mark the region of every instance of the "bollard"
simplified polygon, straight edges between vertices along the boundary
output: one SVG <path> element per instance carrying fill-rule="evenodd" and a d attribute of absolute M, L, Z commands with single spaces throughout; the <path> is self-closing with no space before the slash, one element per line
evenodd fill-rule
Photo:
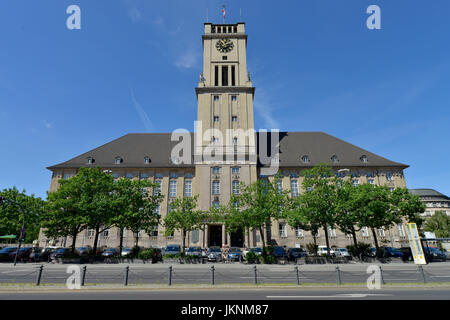
<path fill-rule="evenodd" d="M 85 266 L 83 266 L 82 271 L 82 272 L 81 286 L 84 286 L 85 284 L 85 280 L 87 267 Z"/>
<path fill-rule="evenodd" d="M 169 266 L 168 273 L 168 285 L 171 286 L 172 284 L 172 266 Z"/>
<path fill-rule="evenodd" d="M 254 276 L 254 285 L 258 284 L 257 283 L 257 270 L 256 266 L 253 266 Z"/>
<path fill-rule="evenodd" d="M 296 275 L 297 285 L 300 285 L 299 272 L 298 268 L 297 266 L 293 267 L 295 268 Z"/>
<path fill-rule="evenodd" d="M 381 284 L 385 285 L 385 283 L 383 275 L 382 267 L 380 265 L 379 269 L 380 267 L 380 274 L 381 280 Z"/>
<path fill-rule="evenodd" d="M 128 278 L 129 270 L 129 266 L 126 266 L 125 268 L 124 281 L 124 285 L 127 286 L 128 284 Z"/>
<path fill-rule="evenodd" d="M 420 272 L 422 277 L 423 283 L 426 283 L 426 280 L 423 268 L 421 265 L 418 265 L 418 268 Z"/>
<path fill-rule="evenodd" d="M 340 270 L 338 266 L 336 268 L 336 274 L 337 280 L 336 278 L 337 284 L 337 285 L 341 285 L 341 279 Z"/>
<path fill-rule="evenodd" d="M 43 265 L 39 266 L 38 274 L 36 280 L 36 286 L 39 286 L 40 284 L 42 273 L 43 269 Z"/>
<path fill-rule="evenodd" d="M 211 285 L 214 285 L 215 284 L 214 271 L 215 271 L 214 266 L 211 266 Z"/>

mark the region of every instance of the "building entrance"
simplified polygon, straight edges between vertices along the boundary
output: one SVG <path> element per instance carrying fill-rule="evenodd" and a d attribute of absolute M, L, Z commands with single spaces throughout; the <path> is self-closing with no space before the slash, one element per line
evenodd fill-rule
<path fill-rule="evenodd" d="M 240 248 L 244 247 L 244 233 L 241 228 L 235 232 L 231 232 L 230 237 L 230 246 L 233 247 L 240 247 Z"/>
<path fill-rule="evenodd" d="M 213 246 L 217 246 L 221 247 L 222 245 L 222 226 L 220 225 L 209 225 L 208 229 L 209 231 L 208 245 L 209 247 Z"/>

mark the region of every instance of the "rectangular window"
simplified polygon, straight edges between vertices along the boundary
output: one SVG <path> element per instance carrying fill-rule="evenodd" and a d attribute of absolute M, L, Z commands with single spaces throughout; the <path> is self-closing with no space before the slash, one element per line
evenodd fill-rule
<path fill-rule="evenodd" d="M 240 192 L 240 182 L 236 180 L 235 179 L 232 183 L 232 193 L 236 195 L 238 195 Z"/>
<path fill-rule="evenodd" d="M 87 232 L 87 237 L 94 237 L 95 235 L 95 230 L 93 229 L 88 229 Z"/>
<path fill-rule="evenodd" d="M 158 235 L 158 226 L 156 225 L 157 226 L 153 226 L 151 230 L 150 229 L 150 233 L 149 236 L 152 237 L 157 237 Z"/>
<path fill-rule="evenodd" d="M 286 238 L 287 236 L 287 231 L 286 224 L 284 223 L 279 223 L 279 234 L 281 238 Z"/>
<path fill-rule="evenodd" d="M 240 168 L 238 167 L 232 167 L 232 174 L 239 174 L 240 170 Z"/>
<path fill-rule="evenodd" d="M 158 204 L 154 211 L 155 214 L 160 215 L 160 204 Z"/>
<path fill-rule="evenodd" d="M 215 180 L 214 182 L 213 180 L 212 187 L 212 194 L 215 195 L 219 195 L 220 193 L 220 181 Z"/>
<path fill-rule="evenodd" d="M 329 227 L 328 228 L 328 233 L 329 237 L 336 237 L 336 229 Z"/>
<path fill-rule="evenodd" d="M 292 197 L 297 197 L 298 195 L 298 181 L 294 179 L 292 180 L 291 181 L 291 189 Z"/>
<path fill-rule="evenodd" d="M 176 197 L 177 185 L 177 180 L 170 180 L 169 187 L 169 197 L 174 198 Z"/>
<path fill-rule="evenodd" d="M 405 232 L 404 227 L 402 223 L 398 224 L 398 232 L 400 237 L 405 237 Z"/>
<path fill-rule="evenodd" d="M 379 228 L 378 231 L 378 236 L 383 237 L 385 237 L 385 233 L 384 228 Z"/>
<path fill-rule="evenodd" d="M 212 173 L 215 174 L 220 174 L 220 167 L 213 167 L 212 169 Z"/>
<path fill-rule="evenodd" d="M 227 60 L 228 57 L 226 56 L 222 56 L 222 60 L 225 60 L 223 61 Z"/>
<path fill-rule="evenodd" d="M 185 180 L 184 193 L 185 196 L 187 197 L 191 197 L 192 195 L 192 180 Z"/>
<path fill-rule="evenodd" d="M 214 116 L 214 122 L 219 122 L 219 116 Z"/>
<path fill-rule="evenodd" d="M 297 227 L 296 230 L 296 236 L 297 238 L 301 238 L 304 237 L 304 230 L 299 227 Z"/>
<path fill-rule="evenodd" d="M 232 122 L 237 122 L 237 116 L 232 116 Z"/>
<path fill-rule="evenodd" d="M 235 66 L 232 66 L 231 69 L 232 82 L 232 86 L 235 86 L 236 85 L 235 72 Z"/>
<path fill-rule="evenodd" d="M 160 179 L 156 179 L 155 182 L 156 185 L 154 189 L 154 194 L 155 196 L 161 194 L 161 188 L 162 180 Z"/>
<path fill-rule="evenodd" d="M 231 95 L 231 100 L 233 101 L 237 101 L 237 96 L 233 95 L 232 97 Z"/>
<path fill-rule="evenodd" d="M 353 179 L 352 182 L 353 186 L 356 187 L 359 185 L 359 180 L 357 179 Z"/>
<path fill-rule="evenodd" d="M 368 183 L 374 185 L 374 179 L 368 179 Z"/>
<path fill-rule="evenodd" d="M 222 86 L 228 86 L 228 66 L 222 66 Z"/>
<path fill-rule="evenodd" d="M 363 227 L 362 229 L 361 227 L 361 236 L 364 237 L 369 237 L 368 227 L 367 229 L 367 227 Z"/>
<path fill-rule="evenodd" d="M 218 86 L 219 84 L 219 67 L 217 66 L 215 66 L 215 86 Z"/>

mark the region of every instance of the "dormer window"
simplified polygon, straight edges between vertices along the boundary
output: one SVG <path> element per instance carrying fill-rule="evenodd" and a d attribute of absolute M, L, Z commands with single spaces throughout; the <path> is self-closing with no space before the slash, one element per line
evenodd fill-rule
<path fill-rule="evenodd" d="M 122 163 L 123 161 L 124 160 L 120 157 L 116 157 L 115 160 L 115 164 L 118 165 Z"/>
<path fill-rule="evenodd" d="M 305 155 L 303 156 L 302 156 L 301 160 L 305 163 L 309 163 L 310 162 L 309 157 L 310 156 Z"/>
<path fill-rule="evenodd" d="M 147 157 L 144 157 L 144 164 L 150 164 L 150 162 L 151 162 L 149 157 L 145 156 Z"/>
<path fill-rule="evenodd" d="M 368 159 L 366 155 L 364 155 L 360 157 L 361 162 L 366 163 L 368 162 Z"/>
<path fill-rule="evenodd" d="M 339 161 L 338 157 L 336 156 L 338 155 L 334 155 L 331 157 L 331 161 L 334 163 L 338 163 Z"/>
<path fill-rule="evenodd" d="M 95 161 L 96 160 L 91 157 L 89 157 L 87 158 L 88 164 L 93 164 Z"/>

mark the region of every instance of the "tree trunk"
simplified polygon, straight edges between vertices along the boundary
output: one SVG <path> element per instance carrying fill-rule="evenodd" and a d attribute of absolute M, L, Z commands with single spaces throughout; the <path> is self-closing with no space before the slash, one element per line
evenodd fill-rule
<path fill-rule="evenodd" d="M 327 252 L 327 256 L 330 256 L 330 248 L 329 243 L 328 232 L 328 228 L 325 224 L 324 229 L 325 236 L 326 242 Z"/>
<path fill-rule="evenodd" d="M 262 243 L 263 247 L 263 253 L 265 253 L 265 241 L 264 234 L 262 226 L 260 226 L 259 229 Z"/>
<path fill-rule="evenodd" d="M 248 244 L 249 249 L 251 247 L 250 238 L 250 230 L 251 229 L 247 228 L 247 232 Z"/>
<path fill-rule="evenodd" d="M 136 232 L 135 241 L 135 249 L 137 252 L 138 248 L 139 234 L 137 233 Z"/>
<path fill-rule="evenodd" d="M 75 254 L 76 238 L 77 238 L 78 230 L 78 229 L 74 231 L 71 236 L 72 236 L 72 246 L 71 244 L 72 251 L 71 249 L 72 254 Z"/>
<path fill-rule="evenodd" d="M 185 230 L 182 230 L 182 235 L 183 239 L 182 244 L 181 252 L 184 253 L 185 244 L 186 232 Z"/>
<path fill-rule="evenodd" d="M 318 256 L 317 249 L 317 232 L 313 232 L 313 236 L 314 248 L 314 256 L 316 257 Z"/>
<path fill-rule="evenodd" d="M 120 228 L 119 245 L 119 255 L 122 256 L 123 244 L 124 233 L 124 229 L 122 228 Z"/>
<path fill-rule="evenodd" d="M 374 228 L 371 228 L 373 234 L 375 246 L 376 248 L 377 253 L 379 249 L 377 238 L 376 233 Z"/>
<path fill-rule="evenodd" d="M 99 226 L 95 227 L 95 234 L 93 248 L 93 253 L 95 257 L 97 253 L 97 247 L 99 235 L 99 227 L 97 227 Z"/>
<path fill-rule="evenodd" d="M 359 257 L 359 260 L 362 261 L 362 252 L 359 251 L 358 246 L 357 240 L 356 237 L 356 231 L 354 227 L 353 229 L 352 227 L 351 232 L 353 239 L 353 241 L 355 249 L 355 253 L 356 251 Z"/>

